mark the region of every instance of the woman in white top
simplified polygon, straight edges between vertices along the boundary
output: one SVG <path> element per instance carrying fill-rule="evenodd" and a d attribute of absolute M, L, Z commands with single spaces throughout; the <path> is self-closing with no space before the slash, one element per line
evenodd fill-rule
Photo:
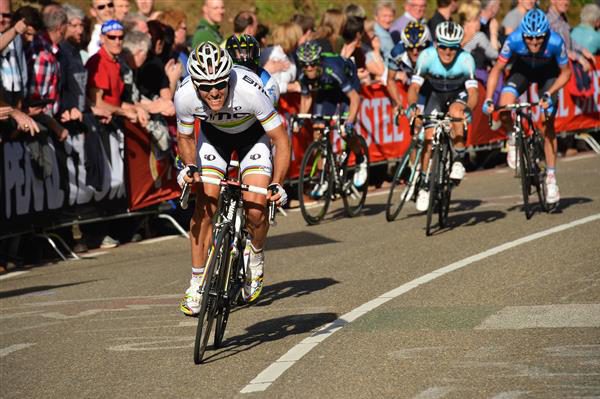
<path fill-rule="evenodd" d="M 296 79 L 297 71 L 294 56 L 295 51 L 303 34 L 302 29 L 298 24 L 292 22 L 288 22 L 276 26 L 271 35 L 272 41 L 272 46 L 265 49 L 261 54 L 260 59 L 260 63 L 263 68 L 268 71 L 278 84 L 281 94 L 288 92 L 300 92 L 300 86 Z"/>

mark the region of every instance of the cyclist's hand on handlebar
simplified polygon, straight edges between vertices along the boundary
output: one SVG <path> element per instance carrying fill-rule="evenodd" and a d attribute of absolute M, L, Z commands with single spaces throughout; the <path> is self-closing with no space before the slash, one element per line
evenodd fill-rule
<path fill-rule="evenodd" d="M 553 103 L 551 95 L 549 92 L 545 92 L 542 96 L 540 102 L 540 104 L 546 114 L 549 114 L 553 112 Z"/>
<path fill-rule="evenodd" d="M 399 118 L 403 111 L 402 107 L 403 106 L 399 105 L 394 109 L 393 118 L 393 120 L 395 125 L 399 125 Z"/>
<path fill-rule="evenodd" d="M 484 101 L 482 108 L 483 113 L 489 116 L 490 115 L 493 113 L 495 108 L 494 103 L 492 99 L 488 99 Z"/>
<path fill-rule="evenodd" d="M 346 121 L 344 124 L 344 132 L 346 136 L 349 136 L 355 133 L 354 123 Z"/>
<path fill-rule="evenodd" d="M 190 164 L 181 169 L 177 177 L 177 181 L 180 187 L 183 188 L 184 184 L 187 183 L 189 184 L 195 181 L 199 181 L 198 169 L 196 165 Z"/>
<path fill-rule="evenodd" d="M 267 196 L 267 200 L 275 202 L 278 206 L 282 206 L 286 204 L 288 199 L 287 193 L 281 185 L 277 183 L 272 183 L 266 188 L 270 191 Z"/>
<path fill-rule="evenodd" d="M 409 105 L 405 112 L 406 116 L 410 119 L 412 119 L 416 117 L 417 113 L 417 105 L 413 103 Z"/>
<path fill-rule="evenodd" d="M 304 125 L 305 120 L 301 118 L 294 118 L 292 124 L 292 129 L 294 133 L 296 133 L 300 131 Z"/>
<path fill-rule="evenodd" d="M 472 121 L 472 110 L 467 106 L 466 105 L 463 109 L 463 117 L 469 125 Z"/>

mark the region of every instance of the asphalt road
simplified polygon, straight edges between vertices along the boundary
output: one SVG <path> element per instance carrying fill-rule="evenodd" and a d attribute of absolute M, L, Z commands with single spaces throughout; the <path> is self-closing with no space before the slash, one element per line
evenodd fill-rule
<path fill-rule="evenodd" d="M 561 160 L 558 175 L 562 197 L 561 207 L 553 214 L 537 213 L 527 222 L 520 208 L 519 183 L 507 168 L 471 173 L 453 193 L 449 228 L 428 237 L 424 234 L 425 216 L 413 209 L 407 217 L 388 224 L 383 213 L 386 195 L 374 192 L 368 199 L 364 215 L 353 219 L 342 218 L 334 209 L 322 225 L 307 227 L 298 211 L 290 211 L 269 234 L 265 289 L 255 305 L 238 308 L 232 313 L 222 350 L 207 350 L 206 363 L 195 367 L 192 357 L 196 320 L 182 316 L 177 305 L 188 283 L 190 261 L 188 240 L 177 237 L 126 245 L 79 261 L 61 262 L 0 276 L 0 397 L 5 398 L 290 398 L 399 398 L 422 399 L 455 398 L 600 398 L 600 156 L 588 155 Z"/>

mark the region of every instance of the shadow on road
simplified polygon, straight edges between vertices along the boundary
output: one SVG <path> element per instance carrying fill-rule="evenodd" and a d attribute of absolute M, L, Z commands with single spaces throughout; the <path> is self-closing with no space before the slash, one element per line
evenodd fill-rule
<path fill-rule="evenodd" d="M 203 363 L 208 363 L 215 362 L 248 350 L 255 348 L 263 343 L 282 339 L 291 335 L 304 334 L 314 330 L 337 319 L 338 315 L 334 313 L 314 313 L 312 314 L 302 314 L 286 316 L 259 322 L 247 328 L 245 334 L 234 337 L 226 338 L 223 344 L 223 348 L 213 355 L 206 358 Z"/>
<path fill-rule="evenodd" d="M 474 209 L 480 206 L 484 202 L 480 200 L 468 199 L 456 199 L 458 200 L 451 199 L 450 205 L 449 212 L 456 212 L 469 211 Z"/>
<path fill-rule="evenodd" d="M 490 223 L 506 217 L 506 213 L 501 211 L 489 210 L 491 211 L 472 212 L 455 215 L 449 212 L 447 226 L 443 229 L 440 230 L 437 224 L 437 212 L 434 216 L 436 223 L 432 226 L 434 230 L 432 233 L 433 236 L 452 230 L 458 227 L 465 227 L 474 226 L 483 223 Z"/>
<path fill-rule="evenodd" d="M 0 291 L 0 299 L 36 293 L 61 288 L 85 284 L 97 281 L 98 280 L 88 280 L 90 281 L 85 281 L 73 283 L 56 285 L 44 285 L 29 287 L 18 289 L 6 291 Z"/>
<path fill-rule="evenodd" d="M 269 237 L 266 244 L 268 250 L 273 250 L 293 248 L 337 243 L 338 241 L 329 238 L 315 233 L 304 231 L 289 233 Z"/>
<path fill-rule="evenodd" d="M 561 198 L 559 203 L 557 207 L 553 209 L 550 213 L 562 213 L 562 211 L 574 205 L 578 205 L 594 201 L 590 198 L 584 197 L 570 197 L 568 198 Z M 537 199 L 537 197 L 533 197 L 534 202 L 530 204 L 534 213 L 544 213 Z M 514 211 L 516 210 L 522 212 L 523 210 L 523 203 L 509 207 L 506 211 Z M 530 196 L 530 201 L 532 198 Z"/>
<path fill-rule="evenodd" d="M 260 295 L 255 302 L 249 304 L 234 308 L 233 311 L 252 306 L 269 306 L 275 301 L 290 297 L 298 298 L 327 288 L 339 282 L 330 278 L 321 278 L 319 279 L 313 279 L 286 281 L 270 285 L 266 285 L 263 289 Z"/>

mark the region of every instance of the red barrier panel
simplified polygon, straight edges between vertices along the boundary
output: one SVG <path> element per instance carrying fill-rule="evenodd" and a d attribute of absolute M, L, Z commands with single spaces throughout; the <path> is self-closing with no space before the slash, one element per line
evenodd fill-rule
<path fill-rule="evenodd" d="M 161 153 L 147 131 L 137 125 L 125 120 L 125 146 L 127 165 L 126 173 L 129 205 L 129 210 L 135 210 L 179 197 L 180 189 L 176 181 L 176 172 L 170 157 Z"/>

